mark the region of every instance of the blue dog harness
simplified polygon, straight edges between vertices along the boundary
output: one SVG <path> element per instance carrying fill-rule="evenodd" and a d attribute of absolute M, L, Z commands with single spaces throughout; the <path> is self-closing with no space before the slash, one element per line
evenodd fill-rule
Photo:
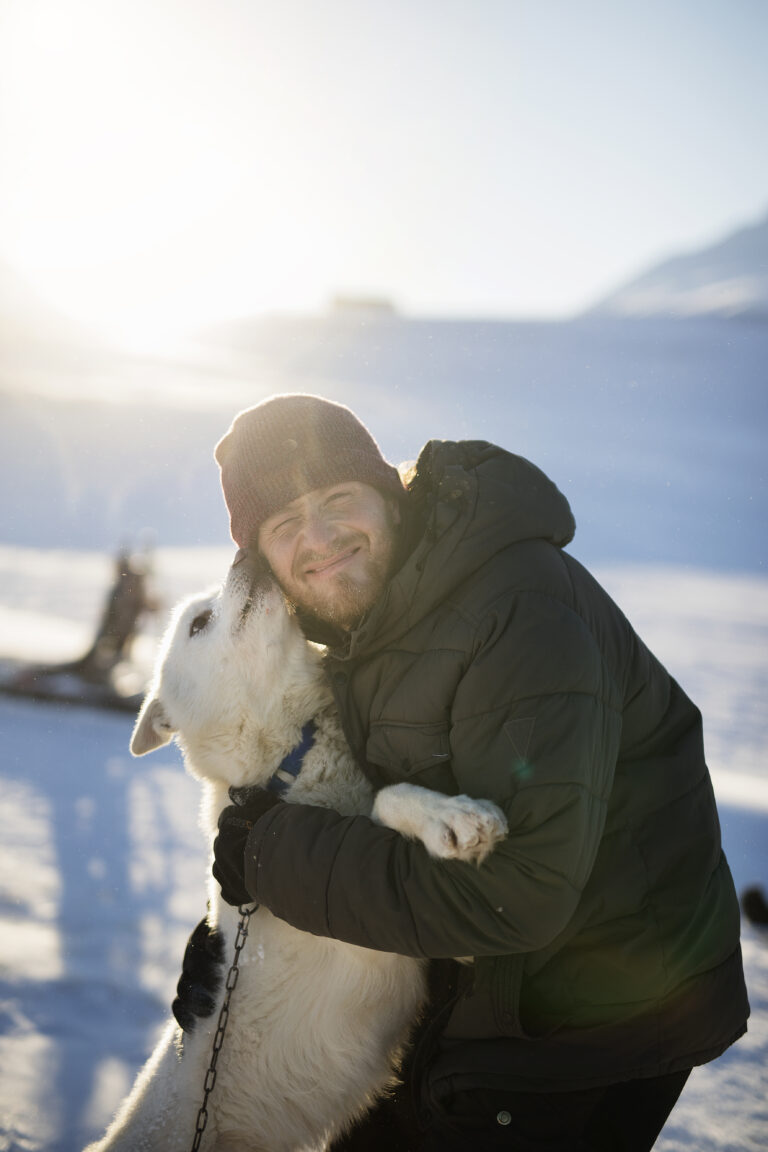
<path fill-rule="evenodd" d="M 300 742 L 292 751 L 287 754 L 266 785 L 266 789 L 282 796 L 289 788 L 298 776 L 302 768 L 304 757 L 314 744 L 316 732 L 316 726 L 314 720 L 310 720 L 302 729 Z"/>

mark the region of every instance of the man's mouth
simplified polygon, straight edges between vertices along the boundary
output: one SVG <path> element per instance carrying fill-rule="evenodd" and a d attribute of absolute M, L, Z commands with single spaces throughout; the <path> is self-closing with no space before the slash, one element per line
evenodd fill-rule
<path fill-rule="evenodd" d="M 359 545 L 354 545 L 321 560 L 314 560 L 303 568 L 305 577 L 323 577 L 332 575 L 346 565 L 360 550 Z"/>

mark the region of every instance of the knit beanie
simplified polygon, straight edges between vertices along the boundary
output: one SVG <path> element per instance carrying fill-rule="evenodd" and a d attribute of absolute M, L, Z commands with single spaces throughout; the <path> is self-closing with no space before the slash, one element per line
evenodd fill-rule
<path fill-rule="evenodd" d="M 230 517 L 231 536 L 239 547 L 246 548 L 253 542 L 263 521 L 296 498 L 312 490 L 352 480 L 367 483 L 387 493 L 402 497 L 404 489 L 397 470 L 386 461 L 370 432 L 347 406 L 308 394 L 288 394 L 275 396 L 239 413 L 215 449 L 215 457 L 220 467 L 222 489 Z"/>

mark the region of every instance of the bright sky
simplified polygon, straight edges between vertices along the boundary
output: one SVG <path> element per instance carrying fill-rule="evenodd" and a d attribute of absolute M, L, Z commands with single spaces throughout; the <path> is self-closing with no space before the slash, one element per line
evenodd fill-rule
<path fill-rule="evenodd" d="M 768 210 L 768 2 L 762 0 L 0 0 L 0 255 L 65 312 L 138 335 L 188 323 L 267 310 L 322 308 L 335 293 L 385 295 L 410 314 L 545 316 L 569 315 L 663 255 L 707 243 Z"/>

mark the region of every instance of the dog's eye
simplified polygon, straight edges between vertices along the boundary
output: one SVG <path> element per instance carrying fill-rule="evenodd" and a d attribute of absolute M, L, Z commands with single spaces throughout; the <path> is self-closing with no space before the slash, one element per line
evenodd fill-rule
<path fill-rule="evenodd" d="M 208 609 L 196 616 L 190 624 L 189 633 L 190 637 L 195 635 L 205 629 L 212 615 L 212 611 Z"/>

